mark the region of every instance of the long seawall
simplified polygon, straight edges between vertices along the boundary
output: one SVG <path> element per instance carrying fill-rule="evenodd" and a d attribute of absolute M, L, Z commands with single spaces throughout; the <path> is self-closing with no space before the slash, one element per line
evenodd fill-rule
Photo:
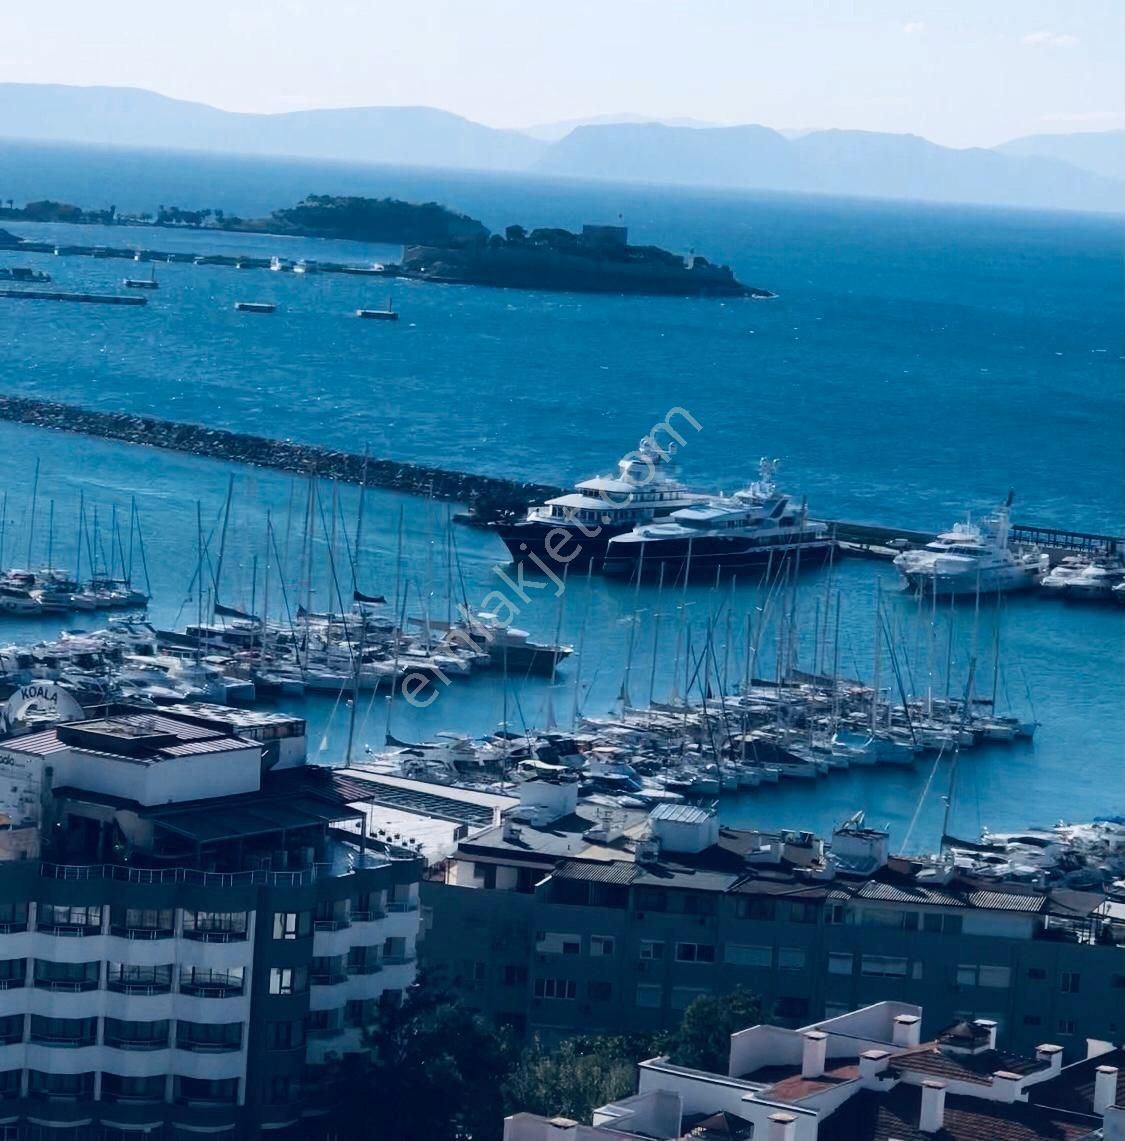
<path fill-rule="evenodd" d="M 267 468 L 293 473 L 464 502 L 482 499 L 516 504 L 537 501 L 561 493 L 555 486 L 519 482 L 330 449 L 313 445 L 121 412 L 98 411 L 58 402 L 0 394 L 0 420 Z"/>

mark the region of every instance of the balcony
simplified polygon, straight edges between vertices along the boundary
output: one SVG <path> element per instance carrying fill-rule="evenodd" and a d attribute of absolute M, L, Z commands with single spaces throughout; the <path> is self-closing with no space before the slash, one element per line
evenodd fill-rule
<path fill-rule="evenodd" d="M 387 913 L 403 913 L 417 911 L 420 903 L 416 900 L 405 900 L 403 901 L 389 901 L 386 906 Z"/>
<path fill-rule="evenodd" d="M 77 980 L 61 980 L 35 979 L 34 986 L 38 989 L 56 992 L 70 992 L 91 991 L 99 989 L 99 983 L 97 979 Z"/>
<path fill-rule="evenodd" d="M 349 964 L 347 970 L 348 976 L 366 976 L 375 974 L 382 971 L 383 963 L 377 960 L 371 962 L 360 964 Z"/>
<path fill-rule="evenodd" d="M 31 1044 L 51 1047 L 74 1048 L 88 1047 L 96 1045 L 96 1035 L 58 1036 L 39 1035 L 32 1033 L 28 1040 Z"/>
<path fill-rule="evenodd" d="M 382 966 L 394 966 L 412 963 L 416 961 L 416 954 L 412 952 L 394 955 L 383 955 L 382 962 Z"/>
<path fill-rule="evenodd" d="M 244 992 L 243 984 L 217 984 L 213 983 L 207 984 L 181 983 L 179 993 L 201 998 L 216 998 L 220 999 L 241 996 Z"/>
<path fill-rule="evenodd" d="M 0 934 L 8 934 L 24 932 L 28 930 L 28 924 L 26 919 L 18 922 L 10 922 L 0 923 Z"/>
<path fill-rule="evenodd" d="M 104 1046 L 111 1048 L 132 1051 L 152 1051 L 169 1049 L 169 1041 L 167 1037 L 160 1039 L 129 1039 L 111 1036 L 107 1035 L 104 1040 Z"/>
<path fill-rule="evenodd" d="M 173 929 L 127 927 L 116 925 L 110 927 L 110 933 L 115 936 L 131 940 L 148 940 L 171 939 L 175 937 L 175 933 Z"/>
<path fill-rule="evenodd" d="M 171 994 L 171 983 L 153 983 L 112 981 L 107 983 L 106 989 L 112 992 L 129 995 L 151 996 Z"/>
<path fill-rule="evenodd" d="M 62 937 L 79 937 L 96 936 L 102 934 L 102 924 L 95 925 L 49 924 L 37 924 L 36 931 L 43 934 Z"/>
<path fill-rule="evenodd" d="M 195 1053 L 216 1054 L 238 1052 L 242 1047 L 240 1041 L 220 1042 L 208 1042 L 177 1038 L 176 1045 L 177 1049 Z"/>
<path fill-rule="evenodd" d="M 341 971 L 332 971 L 334 972 L 315 973 L 310 975 L 310 981 L 311 985 L 320 986 L 327 986 L 336 985 L 345 982 L 347 978 L 347 974 Z"/>
<path fill-rule="evenodd" d="M 0 991 L 14 989 L 22 988 L 26 986 L 26 979 L 22 978 L 16 978 L 0 979 Z"/>
<path fill-rule="evenodd" d="M 350 919 L 351 923 L 372 922 L 384 919 L 386 916 L 386 911 L 381 909 L 357 910 L 353 910 L 350 914 Z"/>
<path fill-rule="evenodd" d="M 314 932 L 330 932 L 344 930 L 351 926 L 351 920 L 347 917 L 327 919 L 318 919 L 314 921 L 313 926 Z"/>
<path fill-rule="evenodd" d="M 183 930 L 182 937 L 186 940 L 213 943 L 245 942 L 248 936 L 246 931 L 228 930 Z"/>

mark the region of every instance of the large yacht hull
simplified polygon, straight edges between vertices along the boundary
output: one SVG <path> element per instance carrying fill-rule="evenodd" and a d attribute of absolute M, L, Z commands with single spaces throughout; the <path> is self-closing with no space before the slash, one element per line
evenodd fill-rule
<path fill-rule="evenodd" d="M 599 569 L 605 557 L 610 539 L 631 530 L 631 526 L 603 525 L 594 533 L 592 528 L 587 528 L 588 534 L 577 528 L 522 520 L 510 523 L 500 522 L 491 526 L 511 554 L 513 563 L 523 563 L 525 573 L 545 573 L 537 564 L 537 559 L 550 573 L 562 578 L 564 570 L 569 574 L 578 569 Z M 561 537 L 559 531 L 565 531 L 569 537 Z"/>
<path fill-rule="evenodd" d="M 784 565 L 813 568 L 822 564 L 830 558 L 834 548 L 832 540 L 820 539 L 783 546 L 777 545 L 769 547 L 749 545 L 742 539 L 715 537 L 691 540 L 675 539 L 651 540 L 643 543 L 611 544 L 602 564 L 603 574 L 616 577 L 660 579 L 669 584 L 683 580 L 685 575 L 694 580 L 745 573 L 759 574 Z"/>
<path fill-rule="evenodd" d="M 1036 586 L 1040 576 L 1036 568 L 1011 567 L 985 569 L 977 574 L 967 573 L 937 573 L 921 570 L 904 572 L 905 579 L 912 588 L 927 594 L 935 593 L 945 597 L 983 595 L 1012 592 Z"/>

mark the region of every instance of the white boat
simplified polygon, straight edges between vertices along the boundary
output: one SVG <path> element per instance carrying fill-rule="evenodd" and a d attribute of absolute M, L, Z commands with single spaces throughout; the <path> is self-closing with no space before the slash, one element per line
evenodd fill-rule
<path fill-rule="evenodd" d="M 1048 556 L 1035 549 L 1017 549 L 1009 546 L 1011 493 L 1008 499 L 994 514 L 978 524 L 968 521 L 958 523 L 921 549 L 904 551 L 894 559 L 894 564 L 912 588 L 947 596 L 980 594 L 985 595 L 1029 588 L 1036 585 L 1049 568 Z"/>
<path fill-rule="evenodd" d="M 1084 556 L 1074 555 L 1066 557 L 1045 575 L 1041 584 L 1045 590 L 1068 597 L 1099 600 L 1112 599 L 1115 588 L 1125 583 L 1125 561 L 1115 555 Z"/>

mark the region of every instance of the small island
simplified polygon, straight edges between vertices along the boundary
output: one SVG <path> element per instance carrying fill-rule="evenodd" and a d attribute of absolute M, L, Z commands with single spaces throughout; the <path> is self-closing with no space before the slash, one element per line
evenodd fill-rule
<path fill-rule="evenodd" d="M 51 200 L 31 202 L 22 207 L 0 204 L 0 220 L 148 227 L 276 235 L 403 245 L 403 261 L 362 271 L 423 281 L 552 291 L 687 296 L 773 298 L 772 292 L 741 283 L 727 265 L 717 265 L 693 253 L 685 257 L 653 245 L 630 245 L 625 226 L 584 225 L 579 233 L 552 227 L 532 229 L 512 224 L 501 234 L 490 233 L 481 221 L 433 202 L 418 204 L 395 199 L 313 194 L 291 207 L 274 210 L 267 217 L 246 219 L 216 208 L 191 209 L 160 205 L 154 213 L 123 214 L 114 206 L 94 210 Z M 250 267 L 269 264 L 268 259 L 216 254 L 195 256 L 196 262 Z M 99 256 L 133 256 L 131 250 L 112 251 L 96 246 Z M 321 271 L 360 272 L 356 267 L 321 265 Z M 143 251 L 144 261 L 161 255 L 156 251 Z M 16 243 L 29 250 L 38 243 Z"/>

